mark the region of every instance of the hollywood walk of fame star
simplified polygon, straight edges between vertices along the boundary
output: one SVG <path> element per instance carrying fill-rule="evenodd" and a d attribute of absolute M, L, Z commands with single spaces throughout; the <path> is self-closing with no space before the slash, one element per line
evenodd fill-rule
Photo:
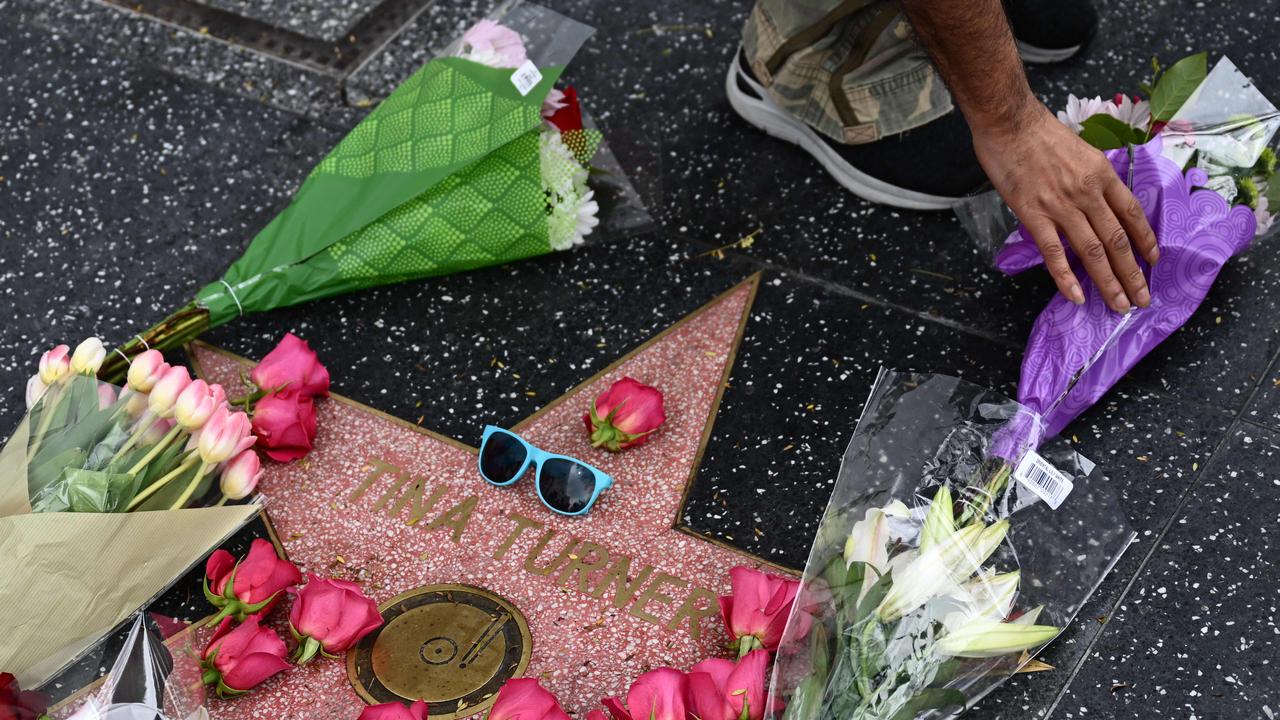
<path fill-rule="evenodd" d="M 289 558 L 306 571 L 357 581 L 387 611 L 416 588 L 445 583 L 479 587 L 511 605 L 527 624 L 532 648 L 518 669 L 519 637 L 512 633 L 499 640 L 482 625 L 471 638 L 420 637 L 410 642 L 397 634 L 405 623 L 384 626 L 385 638 L 368 642 L 358 662 L 321 661 L 283 675 L 252 694 L 211 707 L 213 718 L 355 718 L 365 702 L 387 699 L 390 685 L 407 695 L 430 668 L 412 677 L 418 659 L 378 660 L 378 653 L 409 652 L 424 661 L 474 662 L 483 649 L 497 666 L 504 647 L 511 652 L 512 668 L 538 678 L 580 717 L 602 697 L 624 693 L 630 680 L 656 666 L 686 668 L 706 657 L 724 654 L 726 639 L 715 596 L 729 592 L 727 570 L 738 563 L 761 567 L 761 560 L 695 535 L 680 526 L 684 499 L 709 436 L 759 281 L 758 274 L 738 285 L 512 428 L 541 449 L 584 459 L 615 477 L 615 484 L 585 517 L 569 518 L 550 513 L 536 497 L 530 473 L 508 489 L 489 486 L 478 476 L 475 449 L 341 397 L 318 404 L 320 430 L 314 451 L 302 462 L 269 466 L 259 487 L 275 530 Z M 591 447 L 581 416 L 593 398 L 624 375 L 660 388 L 666 397 L 667 423 L 644 445 L 615 455 Z M 487 706 L 478 679 L 468 687 L 434 691 L 431 717 L 466 717 Z M 192 347 L 193 361 L 209 380 L 234 383 L 246 361 L 204 345 Z M 371 696 L 369 685 L 379 661 L 387 678 Z M 469 649 L 452 658 L 457 642 Z"/>

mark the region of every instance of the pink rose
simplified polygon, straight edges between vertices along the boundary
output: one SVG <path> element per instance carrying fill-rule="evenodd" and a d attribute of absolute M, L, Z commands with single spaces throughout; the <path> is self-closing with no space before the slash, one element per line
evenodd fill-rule
<path fill-rule="evenodd" d="M 722 614 L 728 632 L 741 657 L 755 649 L 776 650 L 786 627 L 800 585 L 798 581 L 766 573 L 739 565 L 730 570 L 732 594 L 719 597 Z M 801 635 L 807 633 L 810 616 L 800 612 L 796 621 L 805 625 L 800 631 Z"/>
<path fill-rule="evenodd" d="M 230 617 L 242 622 L 249 615 L 269 612 L 281 596 L 281 592 L 298 584 L 302 576 L 294 564 L 279 557 L 271 541 L 259 538 L 254 540 L 247 555 L 238 562 L 228 551 L 220 549 L 211 554 L 206 564 L 204 591 L 206 599 L 220 610 L 219 618 Z"/>
<path fill-rule="evenodd" d="M 614 452 L 643 443 L 665 420 L 662 393 L 655 388 L 643 384 L 629 377 L 624 377 L 599 396 L 584 417 L 584 421 L 591 438 L 593 446 L 602 447 Z"/>
<path fill-rule="evenodd" d="M 290 612 L 290 626 L 300 644 L 294 660 L 300 665 L 309 662 L 318 652 L 330 657 L 345 652 L 354 646 L 364 637 L 382 625 L 383 619 L 375 603 L 365 595 L 358 585 L 347 581 L 321 578 L 312 573 L 308 583 L 299 590 Z"/>
<path fill-rule="evenodd" d="M 428 714 L 428 704 L 421 700 L 417 700 L 407 707 L 399 702 L 391 702 L 365 707 L 359 716 L 358 720 L 427 720 Z"/>
<path fill-rule="evenodd" d="M 685 702 L 687 691 L 687 681 L 684 674 L 672 668 L 659 668 L 640 675 L 628 690 L 625 708 L 619 698 L 607 698 L 602 701 L 614 720 L 685 720 L 689 717 Z"/>
<path fill-rule="evenodd" d="M 279 672 L 291 668 L 285 657 L 287 650 L 283 641 L 271 630 L 260 626 L 258 616 L 249 616 L 244 623 L 236 626 L 231 618 L 224 618 L 211 639 L 202 656 L 203 683 L 215 686 L 220 698 L 243 694 Z"/>
<path fill-rule="evenodd" d="M 553 694 L 541 687 L 537 678 L 514 678 L 507 681 L 498 692 L 497 700 L 491 709 L 487 720 L 570 720 Z"/>
<path fill-rule="evenodd" d="M 277 393 L 281 388 L 310 397 L 329 396 L 330 375 L 307 342 L 288 332 L 277 346 L 260 361 L 250 374 L 251 381 L 266 393 Z"/>
<path fill-rule="evenodd" d="M 765 674 L 769 666 L 770 654 L 763 650 L 755 650 L 736 663 L 723 659 L 711 659 L 696 664 L 688 675 L 689 696 L 693 714 L 701 720 L 761 720 L 765 713 L 766 696 L 765 691 Z"/>
<path fill-rule="evenodd" d="M 277 462 L 289 462 L 303 457 L 311 451 L 317 430 L 316 414 L 312 397 L 295 391 L 286 390 L 257 400 L 253 411 L 252 424 L 253 432 L 266 455 Z"/>

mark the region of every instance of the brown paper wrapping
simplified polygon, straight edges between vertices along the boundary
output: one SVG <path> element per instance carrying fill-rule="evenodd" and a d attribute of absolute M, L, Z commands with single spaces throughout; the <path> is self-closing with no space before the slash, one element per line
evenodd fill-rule
<path fill-rule="evenodd" d="M 26 479 L 26 452 L 29 427 L 25 418 L 0 453 L 0 671 L 14 673 L 23 687 L 37 687 L 133 613 L 139 610 L 261 510 L 254 504 L 183 510 L 125 513 L 30 513 Z"/>

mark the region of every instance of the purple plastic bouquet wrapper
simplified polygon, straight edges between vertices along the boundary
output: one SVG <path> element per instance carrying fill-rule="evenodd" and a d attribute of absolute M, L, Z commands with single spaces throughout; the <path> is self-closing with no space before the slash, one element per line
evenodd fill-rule
<path fill-rule="evenodd" d="M 1138 259 L 1147 277 L 1151 300 L 1149 308 L 1135 308 L 1124 316 L 1111 311 L 1069 247 L 1066 252 L 1086 297 L 1084 305 L 1076 305 L 1057 293 L 1035 321 L 1025 352 L 1018 389 L 1018 402 L 1042 414 L 1043 427 L 1029 424 L 1027 428 L 1045 438 L 1055 436 L 1075 417 L 1091 406 L 1143 357 L 1187 321 L 1201 303 L 1225 262 L 1248 247 L 1254 238 L 1257 222 L 1252 210 L 1246 205 L 1231 205 L 1218 193 L 1202 188 L 1208 176 L 1195 167 L 1184 173 L 1176 163 L 1162 156 L 1160 136 L 1145 145 L 1134 147 L 1132 189 L 1156 233 L 1161 258 L 1153 267 Z M 1037 246 L 1025 226 L 1019 225 L 996 257 L 996 267 L 1007 274 L 1014 275 L 1042 263 Z M 1107 151 L 1106 155 L 1121 178 L 1128 176 L 1130 160 L 1126 149 Z"/>

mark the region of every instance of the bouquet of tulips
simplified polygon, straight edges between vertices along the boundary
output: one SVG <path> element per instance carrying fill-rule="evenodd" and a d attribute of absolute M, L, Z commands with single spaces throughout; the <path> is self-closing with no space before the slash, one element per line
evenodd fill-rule
<path fill-rule="evenodd" d="M 249 497 L 263 472 L 255 446 L 255 424 L 243 410 L 230 406 L 224 388 L 192 377 L 184 366 L 167 364 L 159 351 L 151 350 L 134 357 L 123 388 L 99 381 L 95 375 L 108 353 L 97 338 L 89 338 L 73 350 L 62 344 L 43 354 L 26 390 L 29 411 L 0 452 L 0 577 L 16 579 L 0 586 L 0 667 L 27 686 L 42 684 L 167 587 L 261 511 L 255 503 L 226 504 Z"/>
<path fill-rule="evenodd" d="M 787 720 L 901 720 L 946 716 L 964 710 L 1018 669 L 1063 630 L 1134 537 L 1105 480 L 1090 462 L 1057 443 L 1046 443 L 1037 453 L 1026 426 L 1039 423 L 1035 413 L 991 391 L 952 377 L 882 371 L 846 452 L 833 496 L 823 519 L 778 650 L 771 694 L 787 708 L 769 714 Z"/>

